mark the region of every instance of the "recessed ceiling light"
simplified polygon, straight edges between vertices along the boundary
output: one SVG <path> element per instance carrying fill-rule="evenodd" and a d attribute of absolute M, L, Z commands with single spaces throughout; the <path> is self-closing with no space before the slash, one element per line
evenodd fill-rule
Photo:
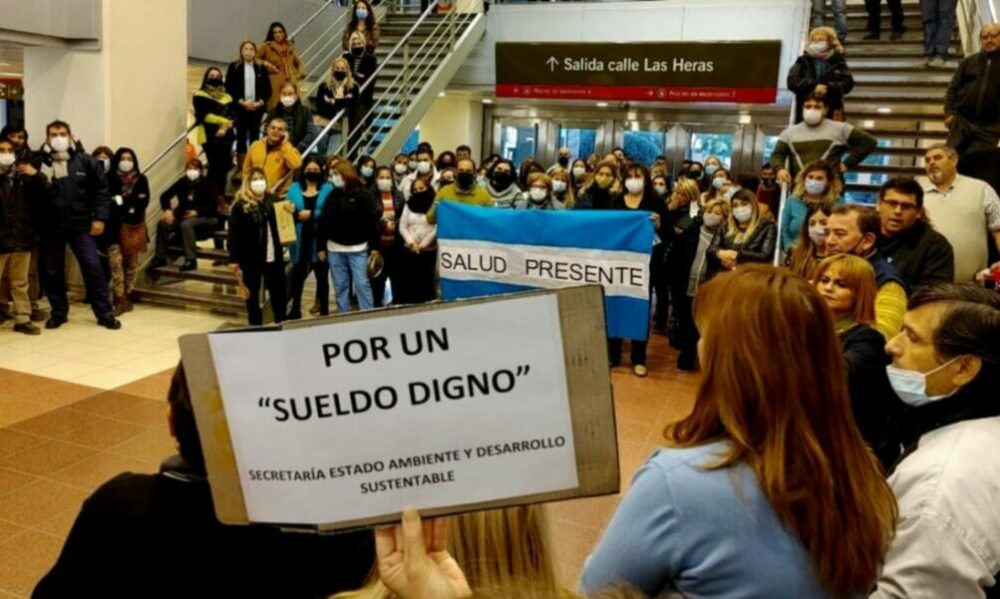
<path fill-rule="evenodd" d="M 492 104 L 493 102 L 493 100 L 488 98 L 481 99 L 483 104 Z"/>
<path fill-rule="evenodd" d="M 748 114 L 741 114 L 740 116 L 739 114 L 738 122 L 741 124 L 750 124 L 752 121 L 752 116 Z"/>
<path fill-rule="evenodd" d="M 891 113 L 892 109 L 889 107 L 880 107 L 876 110 L 880 113 Z"/>
<path fill-rule="evenodd" d="M 598 107 L 608 107 L 608 103 L 606 102 L 597 102 L 596 105 Z"/>
<path fill-rule="evenodd" d="M 873 128 L 875 124 L 874 120 L 865 120 L 863 121 L 862 122 L 862 127 L 867 128 Z"/>
<path fill-rule="evenodd" d="M 447 94 L 443 91 L 439 93 L 439 97 L 445 97 L 446 95 Z"/>

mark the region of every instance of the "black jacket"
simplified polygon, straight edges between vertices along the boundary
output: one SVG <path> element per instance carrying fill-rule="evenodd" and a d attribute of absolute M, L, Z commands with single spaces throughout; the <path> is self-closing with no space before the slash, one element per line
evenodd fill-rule
<path fill-rule="evenodd" d="M 341 245 L 356 245 L 367 242 L 370 249 L 378 249 L 379 227 L 380 223 L 378 212 L 377 200 L 370 191 L 364 188 L 359 188 L 347 193 L 342 189 L 336 189 L 328 196 L 317 226 L 317 245 L 320 251 L 326 251 L 327 242 L 331 241 Z"/>
<path fill-rule="evenodd" d="M 954 256 L 952 246 L 946 238 L 922 221 L 917 221 L 911 228 L 891 238 L 880 236 L 878 243 L 879 253 L 885 257 L 887 261 L 898 269 L 911 290 L 921 286 L 952 282 L 954 278 Z"/>
<path fill-rule="evenodd" d="M 239 100 L 245 100 L 243 61 L 237 61 L 229 64 L 225 80 L 226 91 L 232 98 L 237 111 L 246 112 L 239 104 Z M 269 74 L 264 66 L 255 61 L 253 65 L 255 81 L 255 100 L 265 104 L 258 110 L 264 110 L 272 92 Z"/>
<path fill-rule="evenodd" d="M 38 216 L 37 207 L 46 202 L 45 196 L 50 193 L 45 177 L 40 172 L 31 177 L 11 173 L 11 175 L 0 174 L 0 253 L 6 253 L 30 251 L 36 247 L 39 239 L 38 230 Z"/>
<path fill-rule="evenodd" d="M 228 236 L 229 264 L 239 264 L 243 270 L 258 270 L 263 268 L 266 263 L 267 249 L 267 226 L 271 227 L 271 238 L 274 248 L 275 262 L 283 263 L 283 252 L 278 233 L 274 204 L 276 200 L 272 194 L 266 194 L 263 200 L 256 204 L 256 209 L 248 209 L 248 202 L 236 201 L 232 207 L 229 221 Z"/>
<path fill-rule="evenodd" d="M 577 199 L 573 209 L 611 209 L 615 202 L 620 200 L 622 194 L 612 194 L 609 189 L 602 189 L 598 185 L 594 184 L 580 194 Z"/>
<path fill-rule="evenodd" d="M 708 262 L 706 280 L 718 272 L 721 267 L 721 263 L 716 256 L 716 252 L 720 250 L 734 250 L 738 252 L 737 262 L 741 264 L 750 262 L 767 263 L 773 261 L 776 239 L 776 228 L 773 222 L 765 220 L 761 220 L 750 238 L 741 243 L 736 243 L 733 238 L 727 235 L 727 228 L 721 227 L 707 250 Z"/>
<path fill-rule="evenodd" d="M 676 294 L 680 297 L 686 297 L 690 271 L 695 258 L 703 220 L 701 214 L 691 219 L 688 206 L 668 212 L 666 224 L 662 229 L 665 234 L 666 252 L 664 259 L 667 276 L 672 294 Z"/>
<path fill-rule="evenodd" d="M 41 225 L 44 231 L 61 233 L 89 231 L 92 221 L 107 222 L 110 217 L 110 202 L 108 192 L 108 184 L 102 167 L 96 159 L 78 150 L 70 150 L 66 177 L 57 179 L 51 177 L 51 157 L 46 155 L 43 170 L 50 180 L 53 192 L 45 195 L 47 202 L 42 206 Z"/>
<path fill-rule="evenodd" d="M 857 324 L 839 334 L 847 369 L 848 386 L 855 422 L 864 439 L 870 445 L 887 472 L 899 456 L 900 446 L 895 427 L 902 404 L 889 384 L 885 366 L 891 362 L 884 349 L 886 342 L 881 333 L 871 327 L 861 324 Z"/>
<path fill-rule="evenodd" d="M 179 218 L 183 218 L 184 213 L 190 210 L 196 211 L 200 217 L 218 217 L 220 197 L 214 183 L 206 177 L 201 177 L 192 183 L 186 176 L 182 176 L 169 187 L 160 197 L 160 205 L 162 210 L 173 210 Z M 178 205 L 176 209 L 171 208 L 171 202 L 174 198 L 178 200 Z"/>
<path fill-rule="evenodd" d="M 377 58 L 373 53 L 366 51 L 360 57 L 356 57 L 349 51 L 341 55 L 349 62 L 352 71 L 352 75 L 360 89 L 370 80 L 377 70 L 378 64 Z M 368 87 L 360 90 L 361 98 L 361 103 L 368 108 L 372 107 L 374 95 L 375 84 L 373 81 Z"/>
<path fill-rule="evenodd" d="M 1000 120 L 1000 50 L 990 55 L 984 52 L 979 52 L 962 60 L 950 83 L 945 96 L 945 114 L 957 114 L 974 123 L 986 125 L 993 124 Z"/>
<path fill-rule="evenodd" d="M 287 108 L 279 102 L 275 107 L 273 111 L 266 116 L 265 121 L 269 121 L 271 118 L 278 117 L 282 118 L 288 123 L 290 135 L 288 141 L 302 153 L 307 147 L 308 143 L 309 126 L 312 124 L 312 111 L 299 100 L 291 108 Z"/>
<path fill-rule="evenodd" d="M 826 61 L 826 68 L 822 75 L 817 75 L 817 62 L 823 60 L 806 54 L 800 56 L 790 70 L 787 77 L 787 88 L 796 95 L 796 122 L 802 122 L 802 105 L 806 97 L 812 93 L 817 85 L 822 84 L 827 86 L 826 103 L 831 115 L 835 111 L 844 109 L 844 97 L 851 92 L 854 86 L 853 77 L 843 55 L 834 53 Z"/>
<path fill-rule="evenodd" d="M 359 88 L 356 84 L 345 91 L 345 97 L 333 100 L 333 93 L 324 81 L 317 86 L 317 92 L 313 99 L 314 108 L 317 114 L 326 119 L 333 119 L 341 110 L 345 110 L 349 126 L 353 127 L 356 123 L 360 122 Z"/>
<path fill-rule="evenodd" d="M 312 599 L 361 586 L 372 564 L 375 552 L 371 530 L 331 535 L 285 533 L 274 527 L 259 525 L 245 526 L 223 525 L 217 521 L 207 481 L 171 468 L 169 459 L 158 474 L 121 474 L 101 486 L 84 503 L 54 567 L 36 586 L 32 599 L 76 597 L 126 598 L 227 597 L 272 597 Z"/>
<path fill-rule="evenodd" d="M 122 224 L 134 225 L 144 223 L 146 211 L 149 204 L 150 191 L 148 181 L 145 175 L 139 174 L 130 192 L 126 194 L 119 174 L 109 175 L 110 216 L 105 228 L 105 232 L 101 239 L 107 243 L 118 243 L 120 238 L 120 229 Z M 122 195 L 122 206 L 118 205 L 113 198 L 118 195 Z"/>

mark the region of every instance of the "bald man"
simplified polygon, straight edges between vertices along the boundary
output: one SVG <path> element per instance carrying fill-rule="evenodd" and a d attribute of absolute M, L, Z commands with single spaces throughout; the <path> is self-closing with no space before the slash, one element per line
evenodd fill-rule
<path fill-rule="evenodd" d="M 966 58 L 961 62 L 948 88 L 945 98 L 945 123 L 949 128 L 948 145 L 955 148 L 961 156 L 976 151 L 996 148 L 1000 139 L 1000 24 L 994 23 L 983 27 L 980 33 L 981 51 Z"/>

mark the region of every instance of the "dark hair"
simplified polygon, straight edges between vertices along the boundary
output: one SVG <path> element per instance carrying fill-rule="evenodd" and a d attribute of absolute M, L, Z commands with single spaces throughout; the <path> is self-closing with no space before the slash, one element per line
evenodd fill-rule
<path fill-rule="evenodd" d="M 433 150 L 429 147 L 420 147 L 416 150 L 417 158 L 422 154 L 425 154 L 431 157 L 431 162 L 434 163 L 434 157 Z"/>
<path fill-rule="evenodd" d="M 114 157 L 115 153 L 110 147 L 104 146 L 103 145 L 97 147 L 91 152 L 91 156 L 95 157 L 100 154 L 108 155 L 110 157 Z"/>
<path fill-rule="evenodd" d="M 427 152 L 433 155 L 433 149 L 432 145 L 428 142 L 420 142 L 417 147 L 416 152 Z"/>
<path fill-rule="evenodd" d="M 190 159 L 186 161 L 185 166 L 187 167 L 194 166 L 198 166 L 199 170 L 204 168 L 204 164 L 199 158 L 195 157 Z"/>
<path fill-rule="evenodd" d="M 174 436 L 178 443 L 180 456 L 194 469 L 199 472 L 205 472 L 204 456 L 198 432 L 190 394 L 188 388 L 185 371 L 182 363 L 179 363 L 173 375 L 168 392 L 167 399 L 171 411 Z"/>
<path fill-rule="evenodd" d="M 457 157 L 455 153 L 447 150 L 440 153 L 437 157 L 435 166 L 440 170 L 450 166 L 455 166 L 457 162 Z M 444 161 L 450 158 L 447 162 Z"/>
<path fill-rule="evenodd" d="M 772 171 L 776 171 L 775 167 L 770 163 L 768 162 L 769 163 L 765 163 L 761 166 L 760 171 L 762 172 L 767 169 L 771 169 Z"/>
<path fill-rule="evenodd" d="M 533 158 L 528 158 L 522 162 L 519 173 L 516 170 L 515 173 L 518 177 L 519 186 L 523 189 L 527 189 L 528 185 L 528 176 L 536 172 L 545 173 L 545 168 Z"/>
<path fill-rule="evenodd" d="M 943 358 L 950 359 L 960 355 L 967 354 L 979 357 L 983 363 L 980 372 L 971 384 L 976 383 L 989 395 L 993 395 L 1000 384 L 1000 294 L 972 284 L 956 284 L 949 283 L 918 288 L 909 299 L 908 309 L 912 310 L 924 305 L 943 302 L 945 310 L 934 334 L 935 351 Z"/>
<path fill-rule="evenodd" d="M 116 151 L 115 151 L 111 160 L 109 169 L 111 173 L 118 173 L 118 166 L 124 154 L 128 153 L 132 155 L 134 164 L 134 169 L 137 171 L 141 171 L 140 164 L 137 155 L 134 150 L 128 147 L 121 147 Z"/>
<path fill-rule="evenodd" d="M 0 138 L 9 139 L 10 134 L 19 133 L 23 133 L 25 138 L 25 143 L 27 146 L 29 139 L 29 134 L 23 122 L 19 121 L 14 123 L 10 123 L 4 126 L 2 130 L 0 130 Z"/>
<path fill-rule="evenodd" d="M 463 144 L 464 145 L 459 145 L 456 149 L 456 153 L 458 152 L 465 151 L 469 152 L 469 153 L 471 157 L 471 147 L 467 145 Z"/>
<path fill-rule="evenodd" d="M 306 181 L 306 175 L 305 171 L 306 167 L 312 164 L 315 164 L 319 166 L 321 175 L 325 177 L 326 169 L 323 157 L 315 153 L 311 153 L 304 158 L 301 166 L 299 179 L 301 186 L 305 187 Z"/>
<path fill-rule="evenodd" d="M 827 99 L 825 94 L 821 94 L 814 92 L 806 96 L 803 100 L 802 105 L 809 101 L 814 101 L 822 103 L 825 108 L 828 104 Z"/>
<path fill-rule="evenodd" d="M 488 172 L 488 178 L 492 181 L 493 177 L 498 166 L 503 164 L 508 166 L 513 177 L 517 177 L 517 169 L 513 162 L 509 159 L 501 158 L 494 163 L 490 168 Z"/>
<path fill-rule="evenodd" d="M 369 162 L 374 163 L 376 167 L 377 165 L 375 160 L 372 156 L 368 155 L 361 155 L 357 160 L 356 164 L 358 168 Z"/>
<path fill-rule="evenodd" d="M 366 0 L 355 0 L 351 8 L 349 23 L 346 30 L 352 32 L 357 29 L 358 21 L 356 13 L 357 4 L 361 3 L 365 4 L 367 13 L 368 13 L 365 20 L 366 29 L 370 32 L 377 28 L 377 24 L 374 10 L 370 2 Z"/>
<path fill-rule="evenodd" d="M 907 177 L 896 177 L 888 180 L 882 184 L 879 190 L 878 199 L 881 202 L 885 197 L 886 192 L 890 190 L 896 191 L 905 195 L 915 197 L 917 208 L 923 208 L 924 190 L 913 178 Z"/>
<path fill-rule="evenodd" d="M 282 116 L 278 115 L 272 115 L 267 120 L 265 124 L 265 129 L 269 127 L 273 123 L 277 121 L 281 121 L 285 125 L 286 129 L 289 129 L 289 125 L 287 119 Z"/>
<path fill-rule="evenodd" d="M 276 27 L 280 27 L 284 33 L 286 42 L 290 42 L 287 30 L 283 24 L 283 23 L 275 21 L 277 22 L 272 22 L 268 28 L 268 32 L 264 41 L 271 42 L 275 41 L 273 36 L 273 32 Z"/>
<path fill-rule="evenodd" d="M 57 128 L 65 128 L 71 135 L 72 132 L 69 124 L 63 121 L 59 120 L 55 120 L 46 125 L 46 137 L 50 134 L 52 129 Z"/>
<path fill-rule="evenodd" d="M 881 220 L 879 214 L 874 208 L 857 204 L 836 205 L 831 211 L 831 215 L 843 215 L 856 214 L 857 224 L 862 236 L 870 233 L 877 238 L 881 230 Z"/>
<path fill-rule="evenodd" d="M 396 154 L 393 159 L 393 163 L 401 158 L 409 160 L 408 159 L 408 155 L 404 153 L 400 152 L 401 153 Z"/>
<path fill-rule="evenodd" d="M 208 86 L 207 85 L 209 74 L 214 71 L 218 73 L 221 81 L 224 77 L 222 71 L 217 67 L 211 66 L 206 69 L 203 75 L 201 90 Z"/>

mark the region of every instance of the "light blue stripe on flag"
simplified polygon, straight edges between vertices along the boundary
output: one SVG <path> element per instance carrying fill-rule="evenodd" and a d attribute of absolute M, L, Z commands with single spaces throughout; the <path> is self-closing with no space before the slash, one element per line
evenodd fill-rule
<path fill-rule="evenodd" d="M 596 282 L 604 286 L 607 330 L 610 337 L 642 340 L 648 337 L 649 291 L 649 256 L 653 242 L 653 228 L 647 213 L 626 211 L 520 211 L 466 206 L 452 202 L 442 202 L 437 208 L 439 251 L 443 299 L 456 299 Z M 614 283 L 609 282 L 610 272 L 614 274 Z"/>

